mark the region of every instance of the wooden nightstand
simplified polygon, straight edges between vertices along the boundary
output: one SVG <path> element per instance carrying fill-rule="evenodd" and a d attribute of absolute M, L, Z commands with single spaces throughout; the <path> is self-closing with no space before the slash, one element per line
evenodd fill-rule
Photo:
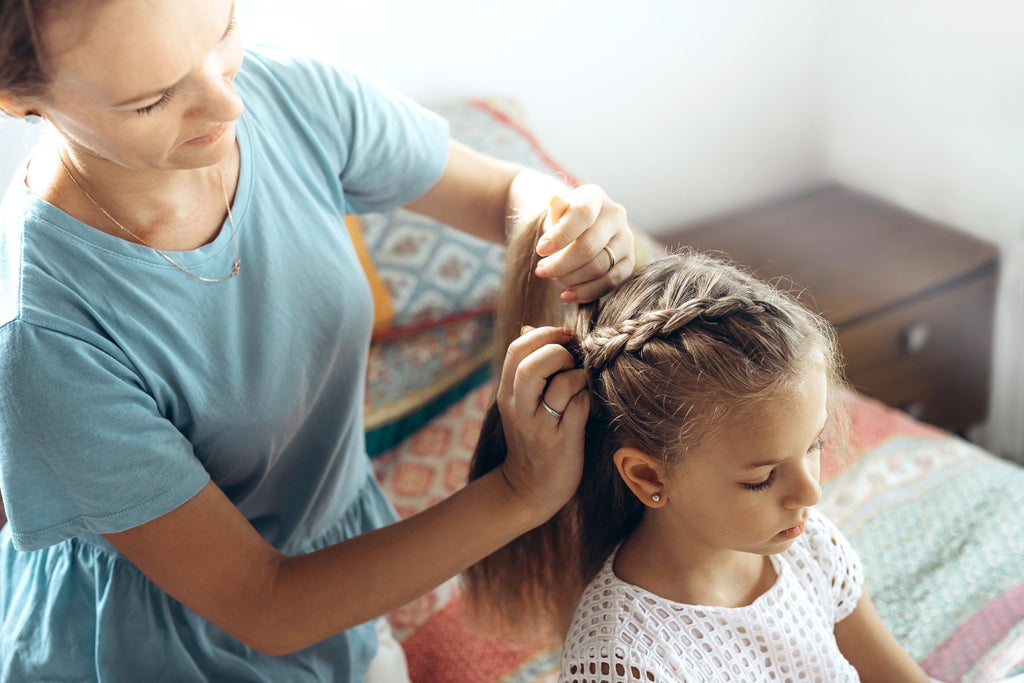
<path fill-rule="evenodd" d="M 835 324 L 847 363 L 846 376 L 855 388 L 928 422 L 959 433 L 985 418 L 988 407 L 994 303 L 998 264 L 998 249 L 983 241 L 850 190 L 831 185 L 724 217 L 681 228 L 664 242 L 723 252 L 768 280 L 784 277 L 805 290 L 801 300 Z"/>

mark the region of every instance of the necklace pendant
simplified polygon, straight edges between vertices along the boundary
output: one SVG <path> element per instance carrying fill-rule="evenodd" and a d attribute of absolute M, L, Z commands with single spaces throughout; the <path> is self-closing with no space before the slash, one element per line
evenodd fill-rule
<path fill-rule="evenodd" d="M 228 278 L 232 278 L 238 274 L 240 270 L 241 263 L 239 259 L 234 259 L 232 270 Z"/>

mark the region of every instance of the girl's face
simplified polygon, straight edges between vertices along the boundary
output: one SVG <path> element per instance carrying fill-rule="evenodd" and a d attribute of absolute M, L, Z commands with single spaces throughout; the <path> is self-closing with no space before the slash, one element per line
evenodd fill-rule
<path fill-rule="evenodd" d="M 827 417 L 827 377 L 821 369 L 814 369 L 803 376 L 794 387 L 775 398 L 753 419 L 737 419 L 716 437 L 688 454 L 682 466 L 669 474 L 664 482 L 665 505 L 656 511 L 660 523 L 669 525 L 669 538 L 677 539 L 694 552 L 738 551 L 766 555 L 777 553 L 789 547 L 803 531 L 809 508 L 820 500 L 819 484 L 821 439 Z"/>
<path fill-rule="evenodd" d="M 107 0 L 99 2 L 68 3 L 46 23 L 44 38 L 54 58 L 54 78 L 46 93 L 33 108 L 43 113 L 77 153 L 97 157 L 127 168 L 172 170 L 205 167 L 219 162 L 234 148 L 234 121 L 241 115 L 242 105 L 232 82 L 242 62 L 242 46 L 235 30 L 234 0 Z"/>

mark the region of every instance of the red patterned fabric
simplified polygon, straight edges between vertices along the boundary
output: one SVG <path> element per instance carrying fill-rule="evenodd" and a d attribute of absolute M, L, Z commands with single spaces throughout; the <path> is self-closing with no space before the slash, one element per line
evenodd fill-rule
<path fill-rule="evenodd" d="M 523 669 L 524 665 L 548 652 L 553 644 L 540 638 L 527 642 L 519 642 L 486 633 L 475 627 L 472 618 L 465 613 L 461 598 L 457 597 L 426 621 L 402 643 L 405 650 L 413 683 L 452 683 L 458 681 L 501 681 Z"/>

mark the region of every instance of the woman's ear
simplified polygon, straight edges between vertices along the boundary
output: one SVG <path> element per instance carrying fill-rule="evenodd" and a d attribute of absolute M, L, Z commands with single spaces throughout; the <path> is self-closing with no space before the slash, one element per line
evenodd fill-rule
<path fill-rule="evenodd" d="M 656 508 L 660 507 L 666 502 L 665 471 L 665 466 L 660 460 L 639 449 L 631 447 L 620 447 L 612 456 L 619 474 L 625 483 L 643 504 L 649 507 Z"/>
<path fill-rule="evenodd" d="M 20 98 L 9 95 L 5 93 L 0 93 L 0 108 L 9 115 L 16 118 L 23 118 L 34 111 L 31 103 Z"/>

